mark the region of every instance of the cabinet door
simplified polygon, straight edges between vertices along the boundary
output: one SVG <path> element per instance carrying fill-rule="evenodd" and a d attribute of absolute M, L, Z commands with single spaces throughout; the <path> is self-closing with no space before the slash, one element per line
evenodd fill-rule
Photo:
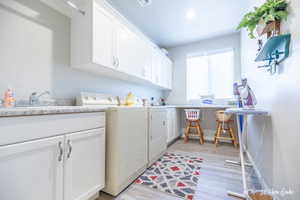
<path fill-rule="evenodd" d="M 113 41 L 114 35 L 115 19 L 98 5 L 94 3 L 93 22 L 93 42 L 92 40 L 93 48 L 93 62 L 107 67 L 113 67 L 115 61 L 113 59 Z"/>
<path fill-rule="evenodd" d="M 167 114 L 167 143 L 171 142 L 174 138 L 175 139 L 174 121 L 174 109 L 170 109 L 172 108 L 168 109 Z"/>
<path fill-rule="evenodd" d="M 167 64 L 166 60 L 167 61 L 166 57 L 162 57 L 162 61 L 161 72 L 161 86 L 165 88 L 169 88 L 167 87 L 168 85 L 168 71 Z"/>
<path fill-rule="evenodd" d="M 166 58 L 166 81 L 167 79 L 166 84 L 166 88 L 171 89 L 172 89 L 173 72 L 173 65 L 172 61 L 168 58 Z"/>
<path fill-rule="evenodd" d="M 157 48 L 153 48 L 152 51 L 152 82 L 158 85 L 162 85 L 162 58 L 160 53 L 158 49 Z"/>
<path fill-rule="evenodd" d="M 137 38 L 136 57 L 135 61 L 137 62 L 135 63 L 137 75 L 142 78 L 147 80 L 151 80 L 151 66 L 152 62 L 151 57 L 152 59 L 152 53 L 151 51 L 152 47 L 145 41 L 138 37 Z"/>
<path fill-rule="evenodd" d="M 101 129 L 97 129 L 75 133 L 66 136 L 65 141 L 65 153 L 64 184 L 65 191 L 64 196 L 65 196 L 64 200 L 86 200 L 94 195 L 104 187 L 105 177 L 105 128 Z"/>
<path fill-rule="evenodd" d="M 145 54 L 146 58 L 145 56 L 145 61 L 143 67 L 143 77 L 147 80 L 151 81 L 152 79 L 152 46 L 148 45 L 150 44 L 145 44 L 145 49 L 144 47 Z"/>
<path fill-rule="evenodd" d="M 62 200 L 63 198 L 63 137 L 56 137 L 5 146 L 0 147 L 0 199 L 7 200 Z"/>
<path fill-rule="evenodd" d="M 135 59 L 137 59 L 137 50 L 136 52 L 137 40 L 136 35 L 128 28 L 124 25 L 120 23 L 119 22 L 116 26 L 116 27 L 115 50 L 114 50 L 117 63 L 116 68 L 121 71 L 131 75 L 136 75 L 137 73 L 135 63 Z"/>
<path fill-rule="evenodd" d="M 158 109 L 156 110 L 152 110 L 150 114 L 150 120 L 149 149 L 149 160 L 150 162 L 166 150 L 167 146 L 167 113 L 165 109 Z"/>
<path fill-rule="evenodd" d="M 181 111 L 177 109 L 174 109 L 174 126 L 175 138 L 178 137 L 182 136 L 181 135 L 181 125 L 180 127 L 181 121 Z"/>
<path fill-rule="evenodd" d="M 168 56 L 162 55 L 162 59 L 161 72 L 161 86 L 165 87 L 163 88 L 171 89 L 172 87 L 172 64 L 171 60 L 167 57 Z"/>

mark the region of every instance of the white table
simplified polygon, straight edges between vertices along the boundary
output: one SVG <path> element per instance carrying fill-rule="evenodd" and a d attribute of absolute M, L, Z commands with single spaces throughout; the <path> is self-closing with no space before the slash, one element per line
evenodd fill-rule
<path fill-rule="evenodd" d="M 176 108 L 181 109 L 224 109 L 237 107 L 233 105 L 229 105 L 213 104 L 200 104 L 198 105 L 172 105 Z"/>
<path fill-rule="evenodd" d="M 237 119 L 238 129 L 238 135 L 240 147 L 240 162 L 230 161 L 226 161 L 226 162 L 234 164 L 241 165 L 242 172 L 243 188 L 243 194 L 241 194 L 229 191 L 228 195 L 237 197 L 245 199 L 249 199 L 250 198 L 248 194 L 249 192 L 247 185 L 246 175 L 245 166 L 250 165 L 246 163 L 245 162 L 244 155 L 245 147 L 243 138 L 246 137 L 247 131 L 247 125 L 248 115 L 268 115 L 269 113 L 268 111 L 261 109 L 253 109 L 233 108 L 228 108 L 230 109 L 226 109 L 225 113 L 231 114 L 235 114 Z M 243 127 L 241 132 L 240 121 L 239 123 L 240 116 L 243 116 Z"/>

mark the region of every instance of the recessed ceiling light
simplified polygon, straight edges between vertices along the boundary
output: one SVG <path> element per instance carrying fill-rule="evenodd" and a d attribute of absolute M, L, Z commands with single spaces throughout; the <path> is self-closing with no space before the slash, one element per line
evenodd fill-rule
<path fill-rule="evenodd" d="M 196 14 L 194 10 L 189 10 L 188 12 L 187 10 L 186 17 L 186 18 L 190 20 L 195 18 Z"/>

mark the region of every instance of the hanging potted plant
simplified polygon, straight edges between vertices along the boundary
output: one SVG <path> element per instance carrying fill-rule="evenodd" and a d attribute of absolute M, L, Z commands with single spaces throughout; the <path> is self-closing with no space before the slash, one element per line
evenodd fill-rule
<path fill-rule="evenodd" d="M 269 37 L 273 35 L 279 35 L 280 33 L 280 22 L 284 19 L 286 20 L 289 14 L 287 8 L 288 8 L 288 4 L 286 0 L 267 0 L 263 5 L 259 7 L 255 7 L 254 10 L 244 15 L 244 16 L 237 29 L 239 30 L 243 28 L 246 28 L 251 39 L 255 39 L 256 38 L 254 33 L 255 29 L 256 29 L 259 36 L 263 35 L 263 34 L 267 33 Z"/>

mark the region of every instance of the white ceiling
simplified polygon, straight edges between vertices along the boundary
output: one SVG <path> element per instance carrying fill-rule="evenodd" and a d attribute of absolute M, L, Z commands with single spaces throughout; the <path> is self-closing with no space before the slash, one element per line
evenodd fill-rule
<path fill-rule="evenodd" d="M 235 32 L 236 27 L 242 16 L 246 0 L 152 0 L 152 5 L 145 7 L 141 7 L 137 0 L 106 0 L 125 16 L 152 40 L 162 47 L 173 47 L 204 39 L 231 33 Z M 192 20 L 188 20 L 186 16 L 188 11 L 192 11 L 196 14 Z"/>

